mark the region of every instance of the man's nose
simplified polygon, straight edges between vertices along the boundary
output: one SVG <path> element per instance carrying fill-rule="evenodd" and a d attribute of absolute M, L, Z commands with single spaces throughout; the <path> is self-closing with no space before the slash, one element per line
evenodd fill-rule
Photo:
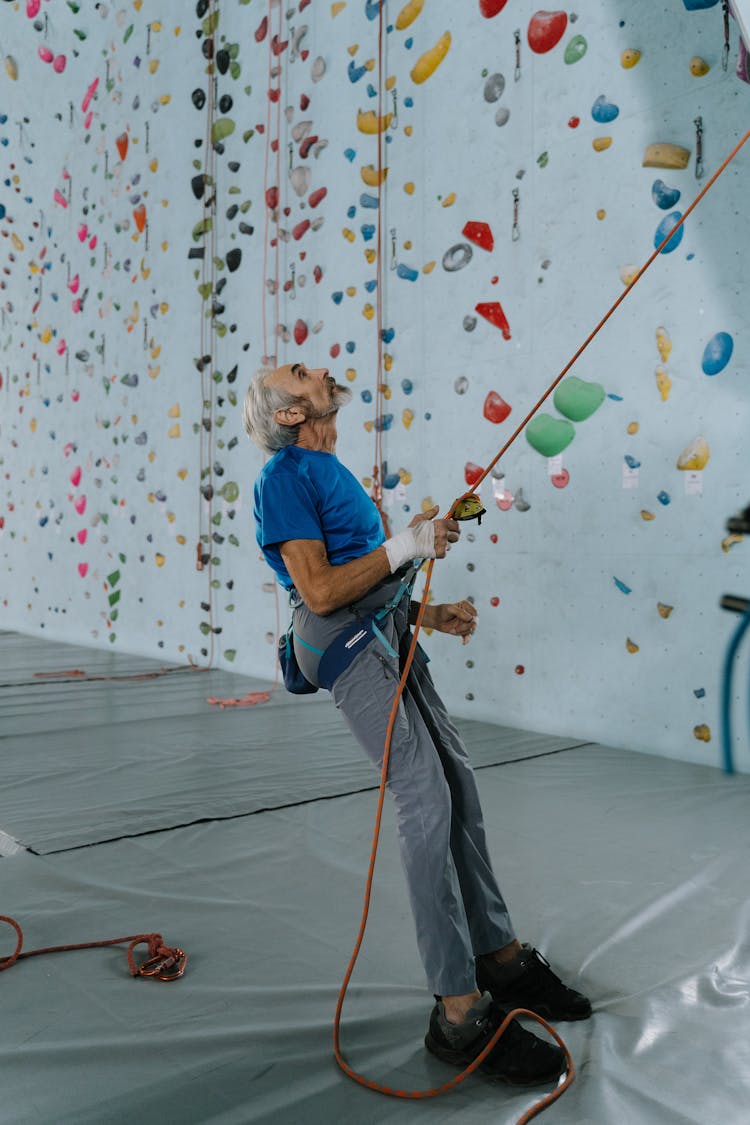
<path fill-rule="evenodd" d="M 310 373 L 311 375 L 320 379 L 324 379 L 328 377 L 329 373 L 329 369 L 325 368 L 318 369 L 313 369 Z"/>

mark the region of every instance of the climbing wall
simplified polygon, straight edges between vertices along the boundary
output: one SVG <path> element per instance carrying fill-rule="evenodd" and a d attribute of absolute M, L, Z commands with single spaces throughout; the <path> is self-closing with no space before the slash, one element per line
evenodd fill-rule
<path fill-rule="evenodd" d="M 427 641 L 436 677 L 454 713 L 710 763 L 719 762 L 721 661 L 735 621 L 717 608 L 722 593 L 749 594 L 747 542 L 726 533 L 726 520 L 750 501 L 743 463 L 748 421 L 746 154 L 743 150 L 671 239 L 676 224 L 748 126 L 747 60 L 733 19 L 713 0 L 583 0 L 574 10 L 539 11 L 527 0 L 469 0 L 465 3 L 296 0 L 287 6 L 255 0 L 85 4 L 70 0 L 0 2 L 0 427 L 0 545 L 5 579 L 0 596 L 0 627 L 274 677 L 274 640 L 288 613 L 254 544 L 251 485 L 263 459 L 241 432 L 240 409 L 246 383 L 262 359 L 325 364 L 355 395 L 341 416 L 339 451 L 397 529 L 434 501 L 445 509 L 478 478 L 613 302 L 626 292 L 626 300 L 478 488 L 486 514 L 434 573 L 434 599 L 473 598 L 481 629 L 468 647 L 438 635 Z M 748 769 L 745 671 L 735 697 L 738 766 Z M 631 291 L 639 270 L 658 246 L 662 250 Z"/>

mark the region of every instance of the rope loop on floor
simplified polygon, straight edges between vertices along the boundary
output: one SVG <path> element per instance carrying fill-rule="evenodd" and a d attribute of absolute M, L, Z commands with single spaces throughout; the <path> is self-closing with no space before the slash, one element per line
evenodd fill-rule
<path fill-rule="evenodd" d="M 17 944 L 13 953 L 0 959 L 0 971 L 10 968 L 19 960 L 46 954 L 94 948 L 102 948 L 129 943 L 126 952 L 129 970 L 132 976 L 142 976 L 166 982 L 177 980 L 184 974 L 189 956 L 182 948 L 166 946 L 160 933 L 137 934 L 109 940 L 63 945 L 22 952 L 23 942 L 23 932 L 16 920 L 8 916 L 0 915 L 0 921 L 10 926 L 16 932 Z M 142 944 L 148 945 L 147 957 L 138 964 L 135 958 L 135 949 Z"/>

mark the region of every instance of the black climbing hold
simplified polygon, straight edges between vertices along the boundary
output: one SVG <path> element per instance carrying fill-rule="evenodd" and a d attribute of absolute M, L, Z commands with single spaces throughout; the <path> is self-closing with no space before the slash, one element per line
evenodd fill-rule
<path fill-rule="evenodd" d="M 192 101 L 196 109 L 201 110 L 205 106 L 206 96 L 204 90 L 201 88 L 196 88 L 191 95 Z"/>
<path fill-rule="evenodd" d="M 242 251 L 238 248 L 232 248 L 227 252 L 226 259 L 226 265 L 230 272 L 236 271 L 240 264 L 242 256 Z"/>

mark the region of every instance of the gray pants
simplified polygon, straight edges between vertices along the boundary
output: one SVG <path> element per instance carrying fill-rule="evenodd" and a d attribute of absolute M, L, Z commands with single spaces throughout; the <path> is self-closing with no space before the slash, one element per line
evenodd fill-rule
<path fill-rule="evenodd" d="M 386 785 L 394 800 L 401 858 L 406 875 L 419 948 L 430 990 L 437 995 L 465 994 L 476 988 L 474 956 L 496 950 L 511 942 L 515 936 L 509 913 L 495 880 L 487 850 L 482 815 L 474 774 L 464 747 L 435 688 L 421 650 L 417 650 L 395 721 Z M 380 628 L 400 659 L 390 655 L 377 639 L 372 641 L 333 685 L 332 698 L 375 766 L 381 768 L 388 719 L 411 635 L 408 624 L 409 598 L 405 598 L 400 607 L 385 618 Z M 305 642 L 323 650 L 339 632 L 355 623 L 358 616 L 383 606 L 398 588 L 397 578 L 376 587 L 352 609 L 342 609 L 326 617 L 315 616 L 303 603 L 294 610 L 294 628 Z M 315 684 L 319 657 L 298 643 L 294 650 L 303 673 Z"/>

